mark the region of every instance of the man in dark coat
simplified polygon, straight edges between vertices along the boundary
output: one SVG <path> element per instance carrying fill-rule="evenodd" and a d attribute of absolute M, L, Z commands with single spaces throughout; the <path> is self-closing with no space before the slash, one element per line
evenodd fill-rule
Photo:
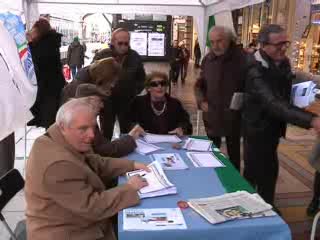
<path fill-rule="evenodd" d="M 200 67 L 201 51 L 200 46 L 198 40 L 198 38 L 195 43 L 194 50 L 195 63 L 195 67 L 198 68 Z"/>
<path fill-rule="evenodd" d="M 174 40 L 173 44 L 170 50 L 170 60 L 169 58 L 170 64 L 170 79 L 175 85 L 177 82 L 179 77 L 181 65 L 182 64 L 183 56 L 181 49 L 178 45 L 178 41 L 176 40 Z"/>
<path fill-rule="evenodd" d="M 245 83 L 245 91 L 246 95 L 243 113 L 244 125 L 244 161 L 245 165 L 244 174 L 245 178 L 255 187 L 262 198 L 270 204 L 274 204 L 274 197 L 279 168 L 279 164 L 277 154 L 277 149 L 280 138 L 285 136 L 286 128 L 286 124 L 289 123 L 305 128 L 314 128 L 319 134 L 320 130 L 320 119 L 315 115 L 292 105 L 290 101 L 293 74 L 292 74 L 289 60 L 285 55 L 290 43 L 284 29 L 277 25 L 272 24 L 262 28 L 259 34 L 258 38 L 261 48 L 254 54 L 253 58 L 248 64 L 248 70 Z"/>
<path fill-rule="evenodd" d="M 31 110 L 35 118 L 28 123 L 28 125 L 34 125 L 38 127 L 42 127 L 47 128 L 54 123 L 56 114 L 59 107 L 60 95 L 65 84 L 65 80 L 62 71 L 62 66 L 60 56 L 61 34 L 52 29 L 48 21 L 41 17 L 33 26 L 31 32 L 31 41 L 29 44 L 35 69 L 37 79 L 38 89 L 36 101 Z"/>
<path fill-rule="evenodd" d="M 111 139 L 113 135 L 114 124 L 116 119 L 118 119 L 121 133 L 127 133 L 129 128 L 129 123 L 126 115 L 129 109 L 129 102 L 144 89 L 145 72 L 141 58 L 137 52 L 131 49 L 129 45 L 130 41 L 130 37 L 129 32 L 125 29 L 119 28 L 112 33 L 112 36 L 110 49 L 104 49 L 98 52 L 93 59 L 94 61 L 109 57 L 114 57 L 122 66 L 119 79 L 113 89 L 111 98 L 105 103 L 102 126 L 105 138 Z"/>
<path fill-rule="evenodd" d="M 243 64 L 245 57 L 241 50 L 236 47 L 232 31 L 224 27 L 216 26 L 210 30 L 211 51 L 205 57 L 202 62 L 201 69 L 201 73 L 195 85 L 195 93 L 199 109 L 203 110 L 203 119 L 207 134 L 216 146 L 220 148 L 221 142 L 221 137 L 225 136 L 227 145 L 228 154 L 231 161 L 238 170 L 240 169 L 240 134 L 241 116 L 239 111 L 231 110 L 230 105 L 234 94 L 243 90 L 245 68 Z"/>
<path fill-rule="evenodd" d="M 67 59 L 67 63 L 69 66 L 72 72 L 72 78 L 74 78 L 75 77 L 77 72 L 81 69 L 84 64 L 84 56 L 85 52 L 84 47 L 80 44 L 79 39 L 78 37 L 75 37 L 73 41 L 68 48 Z"/>

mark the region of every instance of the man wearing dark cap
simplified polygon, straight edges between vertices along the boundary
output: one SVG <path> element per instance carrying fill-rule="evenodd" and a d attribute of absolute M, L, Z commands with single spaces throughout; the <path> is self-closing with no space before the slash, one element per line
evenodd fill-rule
<path fill-rule="evenodd" d="M 109 49 L 104 49 L 98 52 L 94 57 L 94 61 L 105 58 L 112 57 L 122 66 L 119 78 L 112 91 L 112 95 L 108 102 L 105 102 L 105 105 L 102 123 L 104 137 L 111 139 L 113 132 L 115 120 L 117 118 L 119 122 L 121 133 L 127 133 L 130 124 L 126 115 L 128 111 L 129 104 L 135 96 L 139 94 L 144 89 L 145 73 L 141 58 L 138 53 L 130 48 L 130 35 L 127 29 L 119 28 L 112 33 L 111 44 Z"/>
<path fill-rule="evenodd" d="M 143 133 L 143 129 L 137 124 L 129 133 L 128 135 L 119 138 L 119 139 L 112 141 L 109 140 L 103 136 L 99 128 L 97 128 L 95 135 L 93 146 L 94 152 L 102 156 L 115 157 L 121 157 L 127 155 L 132 152 L 133 152 L 136 147 L 135 139 L 136 139 Z M 81 98 L 91 104 L 95 112 L 99 115 L 100 111 L 104 106 L 103 101 L 109 96 L 100 89 L 93 84 L 80 84 L 77 88 L 75 98 Z"/>

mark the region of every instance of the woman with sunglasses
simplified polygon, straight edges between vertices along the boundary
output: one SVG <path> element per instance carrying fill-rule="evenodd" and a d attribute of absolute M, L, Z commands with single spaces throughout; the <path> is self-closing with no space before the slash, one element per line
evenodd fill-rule
<path fill-rule="evenodd" d="M 146 78 L 145 86 L 148 94 L 141 96 L 137 96 L 133 101 L 131 105 L 129 117 L 132 125 L 138 124 L 147 132 L 157 134 L 175 134 L 179 136 L 188 135 L 192 134 L 192 126 L 189 115 L 178 99 L 169 96 L 166 92 L 168 84 L 169 84 L 168 77 L 165 73 L 159 72 L 153 72 Z"/>

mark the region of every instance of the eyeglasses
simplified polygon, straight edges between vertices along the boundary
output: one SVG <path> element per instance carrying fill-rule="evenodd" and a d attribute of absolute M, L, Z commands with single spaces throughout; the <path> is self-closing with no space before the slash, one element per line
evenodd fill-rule
<path fill-rule="evenodd" d="M 123 42 L 119 41 L 121 42 L 117 42 L 117 45 L 122 46 L 123 45 L 124 46 L 128 46 L 129 44 L 129 42 Z"/>
<path fill-rule="evenodd" d="M 291 44 L 291 42 L 289 41 L 282 41 L 284 42 L 275 43 L 271 43 L 269 42 L 266 44 L 274 46 L 279 49 L 280 49 L 284 46 L 287 48 L 289 48 Z"/>
<path fill-rule="evenodd" d="M 168 82 L 163 80 L 161 81 L 153 81 L 149 83 L 150 88 L 151 87 L 155 87 L 159 86 L 159 85 L 163 87 L 168 85 Z"/>

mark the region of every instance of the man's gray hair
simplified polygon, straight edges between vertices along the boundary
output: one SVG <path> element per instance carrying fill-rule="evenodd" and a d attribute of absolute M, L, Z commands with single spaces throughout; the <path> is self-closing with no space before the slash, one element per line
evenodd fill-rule
<path fill-rule="evenodd" d="M 234 43 L 236 42 L 236 38 L 237 38 L 235 34 L 232 30 L 231 28 L 225 26 L 221 26 L 217 25 L 210 28 L 212 29 L 209 30 L 209 34 L 211 34 L 213 32 L 220 32 L 224 33 L 224 35 L 231 41 L 229 42 L 234 42 Z"/>
<path fill-rule="evenodd" d="M 280 25 L 274 24 L 270 24 L 262 27 L 258 35 L 258 37 L 257 39 L 259 43 L 263 45 L 264 44 L 268 43 L 270 39 L 269 38 L 270 34 L 275 33 L 281 33 L 285 31 Z"/>
<path fill-rule="evenodd" d="M 78 98 L 80 99 L 72 99 L 67 102 L 60 107 L 57 113 L 56 118 L 56 124 L 59 126 L 63 125 L 69 127 L 71 123 L 74 118 L 75 113 L 82 111 L 88 112 L 93 114 L 94 116 L 95 114 L 91 104 L 87 103 L 89 102 L 82 98 Z"/>

